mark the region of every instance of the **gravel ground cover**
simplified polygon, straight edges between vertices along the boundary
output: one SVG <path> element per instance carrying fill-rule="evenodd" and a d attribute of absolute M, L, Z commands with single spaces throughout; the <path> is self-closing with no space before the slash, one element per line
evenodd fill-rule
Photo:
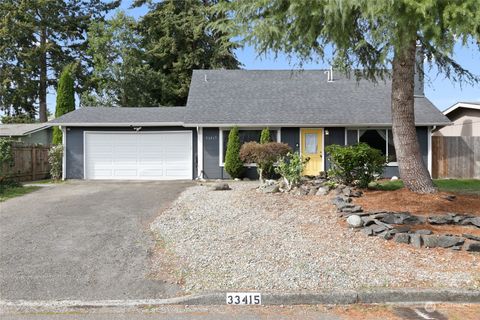
<path fill-rule="evenodd" d="M 224 290 L 301 291 L 315 291 L 329 289 L 363 289 L 381 287 L 418 287 L 465 288 L 478 289 L 480 285 L 480 255 L 436 249 L 416 249 L 409 246 L 390 242 L 346 228 L 342 219 L 338 218 L 327 196 L 296 196 L 289 194 L 265 194 L 255 190 L 258 182 L 230 182 L 230 191 L 212 191 L 208 184 L 190 187 L 165 211 L 150 226 L 162 244 L 162 250 L 174 257 L 176 264 L 171 272 L 188 292 Z M 156 259 L 156 263 L 161 263 L 162 259 Z"/>

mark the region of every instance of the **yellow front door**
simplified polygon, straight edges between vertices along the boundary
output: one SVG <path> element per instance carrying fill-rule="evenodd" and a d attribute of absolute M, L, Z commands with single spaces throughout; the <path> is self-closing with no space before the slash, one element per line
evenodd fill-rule
<path fill-rule="evenodd" d="M 302 157 L 311 159 L 307 163 L 302 174 L 307 175 L 315 176 L 324 170 L 323 165 L 323 160 L 322 156 L 323 152 L 323 145 L 322 141 L 323 133 L 323 129 L 305 129 L 301 128 L 301 149 Z"/>

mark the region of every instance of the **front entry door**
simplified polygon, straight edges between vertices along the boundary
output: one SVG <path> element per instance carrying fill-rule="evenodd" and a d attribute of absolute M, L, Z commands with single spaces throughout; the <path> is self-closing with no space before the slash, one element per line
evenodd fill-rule
<path fill-rule="evenodd" d="M 323 129 L 316 128 L 314 129 L 305 129 L 301 128 L 301 148 L 302 157 L 311 159 L 307 163 L 303 172 L 304 175 L 308 175 L 315 176 L 324 170 L 323 165 L 323 160 L 322 156 L 323 152 L 323 144 L 322 140 L 323 134 Z"/>

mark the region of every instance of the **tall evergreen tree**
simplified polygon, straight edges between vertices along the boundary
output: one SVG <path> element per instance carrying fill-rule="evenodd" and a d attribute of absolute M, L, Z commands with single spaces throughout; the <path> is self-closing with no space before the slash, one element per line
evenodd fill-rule
<path fill-rule="evenodd" d="M 227 32 L 233 37 L 241 37 L 240 42 L 253 44 L 261 54 L 269 51 L 282 52 L 299 57 L 303 61 L 319 58 L 325 59 L 326 48 L 332 46 L 334 50 L 333 60 L 346 69 L 357 68 L 357 75 L 375 81 L 392 74 L 391 109 L 394 141 L 400 174 L 407 188 L 413 191 L 423 193 L 435 192 L 435 188 L 421 156 L 415 128 L 414 105 L 414 77 L 416 44 L 420 43 L 428 60 L 448 77 L 456 81 L 465 81 L 469 83 L 478 83 L 480 79 L 464 68 L 453 59 L 453 51 L 455 44 L 472 45 L 480 48 L 480 0 L 444 0 L 440 1 L 422 0 L 396 0 L 380 1 L 358 0 L 324 0 L 320 1 L 300 0 L 291 1 L 279 0 L 253 0 L 249 1 L 221 1 L 216 7 L 218 13 L 224 15 L 224 19 L 215 23 L 217 29 Z"/>
<path fill-rule="evenodd" d="M 156 90 L 150 93 L 160 105 L 185 105 L 193 69 L 210 69 L 217 68 L 236 69 L 240 65 L 233 52 L 234 47 L 230 39 L 221 32 L 212 30 L 209 26 L 210 22 L 218 20 L 220 16 L 211 12 L 211 5 L 217 1 L 201 0 L 177 0 L 149 1 L 142 0 L 135 1 L 135 5 L 149 4 L 149 11 L 139 22 L 139 31 L 143 38 L 142 45 L 145 49 L 147 54 L 146 61 L 154 71 L 162 74 L 161 86 L 160 90 Z"/>
<path fill-rule="evenodd" d="M 83 93 L 81 101 L 82 106 L 125 107 L 139 107 L 158 106 L 159 102 L 155 100 L 152 94 L 162 89 L 163 77 L 162 73 L 154 71 L 149 65 L 145 63 L 146 57 L 145 51 L 141 46 L 141 38 L 136 29 L 137 24 L 134 18 L 128 16 L 123 12 L 119 12 L 109 20 L 95 22 L 90 26 L 88 34 L 88 48 L 87 53 L 93 57 L 93 67 L 91 80 L 92 89 Z"/>
<path fill-rule="evenodd" d="M 0 109 L 10 115 L 26 113 L 33 115 L 38 113 L 41 122 L 47 121 L 47 109 L 46 100 L 48 87 L 55 85 L 57 76 L 65 65 L 75 60 L 85 63 L 89 60 L 85 57 L 86 40 L 85 33 L 90 23 L 97 19 L 101 19 L 107 11 L 116 7 L 120 4 L 119 0 L 107 2 L 100 0 L 88 0 L 84 1 L 72 0 L 1 0 L 0 5 L 0 71 Z"/>
<path fill-rule="evenodd" d="M 57 93 L 56 100 L 56 106 L 55 117 L 57 118 L 67 113 L 75 110 L 75 96 L 74 83 L 73 72 L 72 72 L 74 65 L 67 65 L 63 70 L 60 76 L 58 83 Z M 53 136 L 53 144 L 62 144 L 62 133 L 59 127 L 54 127 Z"/>

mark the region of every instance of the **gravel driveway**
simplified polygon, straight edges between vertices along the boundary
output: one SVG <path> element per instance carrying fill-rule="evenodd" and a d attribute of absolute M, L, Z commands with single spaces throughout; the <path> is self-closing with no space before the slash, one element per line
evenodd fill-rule
<path fill-rule="evenodd" d="M 155 280 L 150 277 L 150 251 L 154 244 L 149 225 L 162 208 L 167 206 L 192 182 L 99 182 L 77 181 L 44 188 L 30 194 L 0 203 L 0 299 L 18 299 L 39 300 L 62 299 L 121 299 L 170 297 L 178 294 L 179 288 L 176 284 L 165 283 L 162 279 Z"/>
<path fill-rule="evenodd" d="M 264 194 L 256 191 L 257 182 L 239 182 L 229 184 L 234 189 L 230 191 L 212 191 L 206 186 L 196 186 L 187 189 L 168 210 L 160 215 L 152 225 L 152 229 L 164 240 L 166 248 L 177 258 L 179 265 L 179 274 L 186 290 L 192 292 L 219 290 L 253 289 L 267 291 L 316 291 L 324 289 L 359 289 L 381 287 L 449 287 L 480 288 L 479 256 L 465 253 L 439 249 L 416 249 L 409 246 L 385 241 L 376 237 L 370 237 L 345 227 L 332 208 L 326 196 L 295 196 L 287 194 Z"/>

